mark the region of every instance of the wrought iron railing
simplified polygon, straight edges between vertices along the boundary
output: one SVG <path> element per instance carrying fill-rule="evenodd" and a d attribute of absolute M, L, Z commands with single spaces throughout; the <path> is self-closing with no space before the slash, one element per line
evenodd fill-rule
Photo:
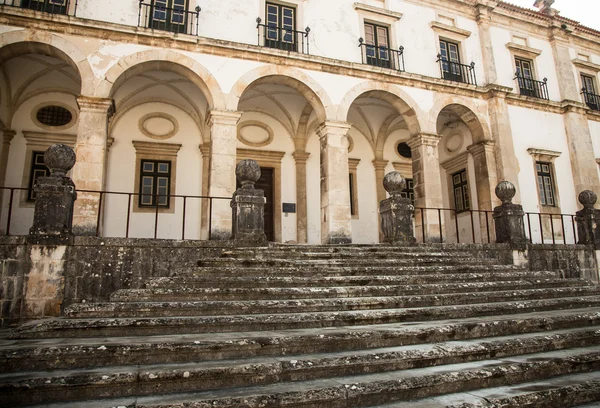
<path fill-rule="evenodd" d="M 310 51 L 308 37 L 310 32 L 310 28 L 306 26 L 305 31 L 300 31 L 284 27 L 276 26 L 272 24 L 262 24 L 262 20 L 260 17 L 256 19 L 257 27 L 257 31 L 258 45 L 261 46 L 306 54 L 310 54 Z"/>
<path fill-rule="evenodd" d="M 404 47 L 400 46 L 398 50 L 392 49 L 387 47 L 371 45 L 364 43 L 364 38 L 359 38 L 359 48 L 361 48 L 361 53 L 362 63 L 374 66 L 393 69 L 398 71 L 405 72 Z"/>
<path fill-rule="evenodd" d="M 199 31 L 199 13 L 201 9 L 198 5 L 194 11 L 188 11 L 183 8 L 171 8 L 153 4 L 149 4 L 142 2 L 145 0 L 140 0 L 139 6 L 138 23 L 139 27 L 151 28 L 157 30 L 172 32 L 180 34 L 185 34 L 198 35 Z"/>
<path fill-rule="evenodd" d="M 0 0 L 0 7 L 2 5 L 27 9 L 54 14 L 69 15 L 75 16 L 78 4 L 78 0 L 5 0 Z"/>
<path fill-rule="evenodd" d="M 443 79 L 474 85 L 477 85 L 475 70 L 475 63 L 473 62 L 468 65 L 450 61 L 446 59 L 442 58 L 441 54 L 437 54 L 437 61 L 440 66 L 441 75 Z"/>
<path fill-rule="evenodd" d="M 588 91 L 586 88 L 583 88 L 582 91 L 583 98 L 585 102 L 589 108 L 596 111 L 600 111 L 600 96 Z"/>
<path fill-rule="evenodd" d="M 544 78 L 541 82 L 530 78 L 526 78 L 522 76 L 517 73 L 514 79 L 516 79 L 518 83 L 520 92 L 521 95 L 533 97 L 541 99 L 549 100 L 549 95 L 547 85 L 547 78 Z"/>

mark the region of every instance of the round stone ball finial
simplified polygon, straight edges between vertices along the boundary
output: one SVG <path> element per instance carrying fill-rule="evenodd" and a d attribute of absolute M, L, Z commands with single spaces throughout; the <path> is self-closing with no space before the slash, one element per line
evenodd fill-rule
<path fill-rule="evenodd" d="M 516 193 L 516 189 L 514 185 L 508 181 L 502 181 L 495 187 L 495 193 L 497 197 L 501 200 L 503 204 L 512 204 L 512 200 Z"/>
<path fill-rule="evenodd" d="M 246 159 L 239 162 L 236 167 L 236 176 L 242 185 L 242 189 L 247 186 L 250 188 L 253 187 L 255 183 L 260 179 L 261 173 L 260 167 L 256 161 L 251 159 Z"/>
<path fill-rule="evenodd" d="M 47 149 L 44 154 L 44 162 L 50 171 L 51 176 L 65 177 L 68 171 L 73 168 L 76 162 L 76 155 L 72 148 L 63 144 L 54 144 Z"/>
<path fill-rule="evenodd" d="M 593 208 L 597 201 L 597 196 L 593 191 L 589 190 L 584 190 L 579 194 L 578 199 L 580 203 L 585 207 L 583 208 Z"/>
<path fill-rule="evenodd" d="M 386 191 L 391 195 L 397 195 L 401 193 L 406 187 L 406 180 L 398 171 L 394 171 L 385 175 L 383 182 L 383 185 Z"/>

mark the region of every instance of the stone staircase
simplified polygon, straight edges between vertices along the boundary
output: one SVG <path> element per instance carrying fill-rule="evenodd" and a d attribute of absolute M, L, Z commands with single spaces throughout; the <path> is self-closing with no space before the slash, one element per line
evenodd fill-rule
<path fill-rule="evenodd" d="M 0 407 L 23 406 L 106 408 L 110 407 L 165 408 L 377 407 L 381 408 L 492 407 L 598 407 L 600 399 L 600 288 L 586 281 L 560 279 L 554 272 L 530 271 L 507 263 L 508 248 L 475 246 L 429 245 L 398 247 L 374 246 L 274 246 L 267 248 L 223 248 L 217 256 L 173 269 L 170 276 L 151 278 L 144 289 L 115 291 L 107 303 L 80 303 L 67 307 L 64 318 L 31 322 L 5 334 L 0 342 Z"/>

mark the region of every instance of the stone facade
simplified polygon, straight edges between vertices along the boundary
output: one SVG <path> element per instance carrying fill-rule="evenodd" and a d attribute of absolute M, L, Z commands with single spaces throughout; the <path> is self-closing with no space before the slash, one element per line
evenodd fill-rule
<path fill-rule="evenodd" d="M 11 89 L 0 96 L 0 186 L 30 188 L 33 175 L 32 158 L 56 141 L 73 141 L 78 160 L 70 174 L 78 190 L 73 229 L 79 235 L 207 239 L 230 239 L 232 225 L 231 198 L 236 189 L 235 164 L 242 158 L 251 158 L 274 172 L 267 207 L 275 241 L 307 243 L 376 243 L 383 239 L 378 220 L 378 204 L 387 197 L 382 185 L 383 176 L 397 168 L 414 183 L 415 229 L 418 240 L 455 242 L 459 240 L 493 242 L 490 211 L 499 204 L 492 190 L 501 179 L 516 185 L 515 201 L 527 212 L 574 213 L 581 208 L 574 198 L 583 190 L 600 191 L 600 178 L 596 158 L 600 156 L 600 112 L 580 93 L 583 75 L 598 85 L 600 68 L 600 33 L 554 13 L 523 9 L 501 1 L 431 0 L 375 0 L 330 2 L 315 9 L 313 1 L 294 1 L 297 27 L 310 27 L 307 48 L 292 52 L 267 46 L 259 34 L 257 45 L 256 16 L 265 20 L 264 2 L 202 2 L 197 31 L 185 33 L 150 28 L 138 16 L 139 1 L 110 1 L 100 8 L 90 0 L 60 16 L 4 4 L 0 5 L 0 89 Z M 359 37 L 365 38 L 365 20 L 387 29 L 391 50 L 403 49 L 404 65 L 376 66 L 358 46 Z M 33 202 L 26 192 L 4 190 L 0 196 L 0 232 L 5 232 L 10 206 L 12 234 L 26 234 L 33 221 Z M 166 205 L 143 203 L 141 159 L 169 165 L 169 198 Z M 541 201 L 535 158 L 528 152 L 532 149 L 561 153 L 551 163 L 551 188 L 556 200 L 549 207 Z M 442 41 L 456 44 L 462 59 L 474 81 L 452 77 L 436 59 Z M 548 78 L 543 92 L 529 92 L 515 77 L 515 58 L 531 61 L 535 79 Z M 469 211 L 459 213 L 453 176 L 464 169 Z M 63 124 L 43 124 L 39 112 L 48 107 L 62 107 L 71 117 Z M 135 145 L 157 143 L 155 154 L 138 157 Z M 171 155 L 160 154 L 166 144 L 180 147 Z M 402 156 L 397 146 L 408 144 L 411 157 Z M 541 225 L 532 225 L 531 235 L 538 238 Z M 190 0 L 190 11 L 200 4 Z"/>

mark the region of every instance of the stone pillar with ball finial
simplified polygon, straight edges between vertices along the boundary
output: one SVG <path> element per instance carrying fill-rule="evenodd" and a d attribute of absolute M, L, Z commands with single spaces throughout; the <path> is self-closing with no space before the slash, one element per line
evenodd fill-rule
<path fill-rule="evenodd" d="M 579 202 L 583 205 L 583 209 L 576 212 L 576 218 L 578 233 L 578 244 L 593 245 L 598 249 L 600 249 L 600 210 L 595 209 L 594 206 L 597 201 L 597 195 L 593 192 L 589 190 L 584 190 L 578 195 Z"/>
<path fill-rule="evenodd" d="M 392 244 L 405 243 L 412 243 L 416 241 L 414 236 L 413 225 L 413 220 L 414 208 L 410 199 L 406 197 L 402 197 L 401 193 L 406 189 L 406 180 L 398 171 L 394 171 L 387 174 L 383 180 L 383 185 L 390 197 L 381 201 L 379 210 L 381 219 L 381 224 L 383 236 L 383 242 Z"/>
<path fill-rule="evenodd" d="M 237 189 L 232 198 L 231 202 L 233 226 L 232 227 L 232 239 L 238 244 L 242 245 L 263 246 L 268 244 L 266 236 L 264 232 L 264 208 L 265 200 L 263 190 L 253 188 L 255 184 L 259 179 L 261 175 L 260 167 L 256 161 L 250 159 L 246 159 L 239 162 L 236 167 L 236 176 L 242 186 Z"/>
<path fill-rule="evenodd" d="M 76 161 L 76 156 L 72 148 L 63 144 L 54 144 L 47 149 L 44 154 L 44 162 L 50 171 L 50 176 L 37 178 L 34 188 L 35 198 L 35 204 L 33 225 L 30 230 L 28 242 L 32 244 L 55 245 L 63 245 L 72 243 L 73 237 L 72 228 L 74 203 L 77 197 L 74 184 L 71 178 L 67 176 L 67 172 L 72 169 Z"/>
<path fill-rule="evenodd" d="M 502 181 L 496 186 L 495 191 L 496 196 L 502 201 L 501 205 L 494 208 L 493 218 L 495 223 L 496 243 L 509 243 L 513 249 L 525 249 L 527 244 L 527 238 L 525 233 L 524 220 L 523 222 L 524 212 L 522 206 L 518 204 L 513 204 L 512 200 L 516 193 L 516 188 L 510 181 Z"/>

